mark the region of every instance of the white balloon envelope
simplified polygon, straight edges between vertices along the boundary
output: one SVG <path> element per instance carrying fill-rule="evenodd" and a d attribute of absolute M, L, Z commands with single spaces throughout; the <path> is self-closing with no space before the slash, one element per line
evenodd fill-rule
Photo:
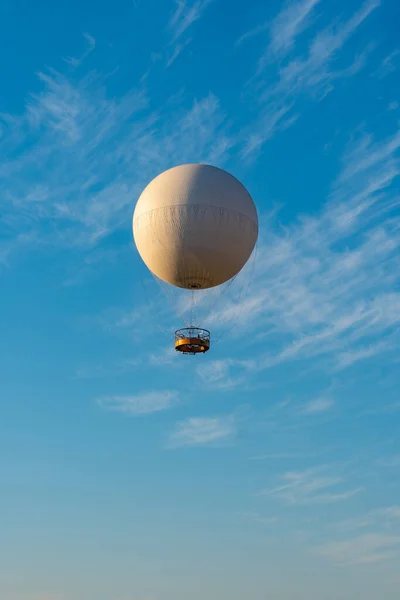
<path fill-rule="evenodd" d="M 133 236 L 140 256 L 153 275 L 170 285 L 191 290 L 207 289 L 223 284 L 239 273 L 251 256 L 258 237 L 258 219 L 256 207 L 248 191 L 234 176 L 219 168 L 204 164 L 185 164 L 170 169 L 160 174 L 147 185 L 138 200 L 133 214 Z"/>
<path fill-rule="evenodd" d="M 160 174 L 145 188 L 136 205 L 133 218 L 133 235 L 139 254 L 150 271 L 165 282 L 178 287 L 189 289 L 205 289 L 219 285 L 229 280 L 241 270 L 248 260 L 254 248 L 258 234 L 258 219 L 255 204 L 244 186 L 234 177 L 222 169 L 202 164 L 189 164 L 175 167 Z"/>

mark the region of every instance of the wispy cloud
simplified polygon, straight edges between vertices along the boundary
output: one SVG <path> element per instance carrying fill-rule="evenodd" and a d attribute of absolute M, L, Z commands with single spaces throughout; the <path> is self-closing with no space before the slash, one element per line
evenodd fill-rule
<path fill-rule="evenodd" d="M 275 523 L 279 520 L 277 516 L 263 516 L 258 513 L 248 512 L 250 513 L 242 513 L 242 516 L 248 520 L 258 524 L 264 525 L 266 526 L 271 525 Z"/>
<path fill-rule="evenodd" d="M 183 52 L 188 45 L 192 42 L 192 37 L 189 37 L 188 32 L 192 27 L 203 15 L 207 6 L 214 0 L 175 0 L 175 9 L 169 21 L 167 28 L 170 35 L 170 40 L 165 49 L 167 55 L 166 66 L 167 68 L 171 66 Z"/>
<path fill-rule="evenodd" d="M 254 368 L 254 363 L 250 360 L 237 360 L 228 359 L 224 360 L 214 360 L 198 367 L 197 372 L 199 376 L 207 385 L 211 386 L 215 389 L 232 389 L 240 385 L 245 381 L 249 371 Z"/>
<path fill-rule="evenodd" d="M 170 346 L 161 351 L 156 354 L 152 352 L 149 357 L 149 363 L 152 365 L 170 365 L 181 366 L 183 362 L 179 363 L 179 359 L 180 357 L 172 344 Z"/>
<path fill-rule="evenodd" d="M 188 45 L 190 44 L 192 40 L 191 38 L 188 38 L 182 42 L 176 42 L 167 60 L 166 65 L 167 68 L 171 66 Z"/>
<path fill-rule="evenodd" d="M 230 441 L 235 437 L 237 428 L 234 416 L 230 415 L 229 416 L 207 417 L 191 417 L 177 423 L 175 430 L 171 434 L 169 442 L 171 447 L 190 446 L 204 446 L 225 444 Z"/>
<path fill-rule="evenodd" d="M 367 2 L 346 22 L 329 26 L 316 34 L 309 48 L 308 54 L 304 57 L 295 57 L 279 69 L 279 79 L 272 93 L 279 93 L 285 91 L 291 94 L 302 92 L 320 93 L 324 94 L 328 91 L 332 81 L 340 77 L 351 75 L 360 68 L 361 64 L 357 58 L 350 68 L 335 70 L 332 66 L 337 57 L 337 53 L 341 50 L 352 35 L 372 12 L 380 5 L 379 0 L 372 0 Z M 268 54 L 263 56 L 260 62 L 260 68 L 265 68 L 263 67 Z M 267 52 L 274 49 L 269 47 Z M 275 36 L 278 41 L 279 36 Z"/>
<path fill-rule="evenodd" d="M 207 6 L 213 1 L 211 0 L 175 0 L 176 8 L 170 20 L 168 27 L 170 29 L 173 39 L 176 40 L 182 36 L 197 20 L 199 20 Z"/>
<path fill-rule="evenodd" d="M 32 243 L 50 244 L 72 248 L 91 248 L 130 222 L 133 203 L 149 180 L 163 169 L 182 162 L 199 161 L 208 162 L 223 161 L 233 143 L 227 132 L 224 114 L 216 97 L 211 94 L 190 103 L 184 97 L 180 103 L 174 100 L 174 111 L 170 110 L 168 97 L 158 108 L 150 111 L 148 107 L 148 91 L 142 85 L 117 99 L 108 97 L 105 79 L 93 73 L 78 79 L 51 71 L 38 75 L 43 90 L 27 100 L 25 113 L 21 117 L 1 116 L 4 131 L 0 141 L 0 182 L 3 186 L 2 227 L 5 237 L 9 237 L 5 251 L 16 243 L 16 231 L 20 239 L 30 239 Z"/>
<path fill-rule="evenodd" d="M 153 391 L 132 395 L 116 395 L 98 399 L 98 404 L 106 410 L 125 414 L 129 416 L 135 416 L 146 415 L 167 410 L 173 407 L 179 402 L 179 398 L 177 392 L 169 391 Z"/>
<path fill-rule="evenodd" d="M 298 101 L 305 95 L 319 101 L 333 90 L 338 81 L 352 76 L 364 67 L 366 57 L 372 48 L 372 44 L 365 48 L 350 61 L 346 67 L 336 65 L 348 41 L 369 16 L 380 4 L 380 0 L 369 0 L 345 22 L 336 20 L 328 26 L 309 35 L 310 41 L 305 51 L 296 45 L 297 40 L 313 23 L 313 14 L 320 0 L 300 0 L 285 5 L 273 20 L 260 25 L 241 36 L 239 43 L 263 32 L 267 32 L 267 41 L 258 62 L 257 72 L 248 84 L 248 94 L 256 96 L 260 114 L 258 124 L 249 135 L 249 139 L 243 149 L 244 156 L 249 159 L 257 157 L 263 145 L 278 131 L 285 130 L 299 118 L 296 109 Z"/>
<path fill-rule="evenodd" d="M 298 36 L 308 28 L 312 22 L 311 16 L 312 12 L 321 0 L 299 0 L 301 1 L 288 3 L 271 23 L 270 34 L 270 51 L 276 54 L 287 54 L 293 47 Z"/>
<path fill-rule="evenodd" d="M 290 398 L 274 403 L 267 403 L 258 417 L 263 424 L 269 428 L 287 431 L 298 430 L 315 426 L 317 423 L 322 424 L 338 418 L 338 411 L 334 410 L 335 403 L 332 398 L 321 396 L 306 402 L 295 398 Z M 314 457 L 323 453 L 322 449 L 319 453 L 309 454 L 305 452 L 301 452 L 295 457 L 299 458 Z M 280 456 L 278 452 L 276 456 Z"/>
<path fill-rule="evenodd" d="M 237 44 L 240 44 L 247 40 L 266 32 L 269 39 L 269 48 L 272 53 L 276 54 L 287 53 L 294 45 L 297 37 L 310 25 L 310 14 L 313 10 L 320 0 L 300 0 L 300 1 L 288 3 L 278 14 L 272 21 L 267 21 L 246 32 L 238 39 Z"/>
<path fill-rule="evenodd" d="M 389 519 L 400 519 L 400 506 L 396 505 L 398 506 L 393 506 L 381 509 L 380 509 L 374 513 L 379 516 L 383 516 Z"/>
<path fill-rule="evenodd" d="M 294 105 L 293 102 L 284 101 L 283 103 L 279 101 L 273 103 L 265 110 L 263 110 L 256 127 L 252 124 L 250 132 L 242 150 L 242 154 L 245 159 L 253 158 L 259 154 L 265 143 L 274 137 L 277 133 L 285 130 L 295 123 L 298 117 L 290 113 Z"/>
<path fill-rule="evenodd" d="M 333 524 L 334 528 L 345 531 L 349 531 L 361 529 L 372 529 L 375 533 L 378 528 L 394 531 L 395 527 L 400 525 L 400 506 L 394 504 L 393 506 L 383 507 L 371 510 L 361 515 L 348 519 L 343 520 L 338 523 Z"/>
<path fill-rule="evenodd" d="M 348 500 L 363 491 L 361 488 L 342 489 L 345 482 L 342 477 L 326 474 L 327 469 L 324 467 L 319 467 L 296 472 L 286 472 L 281 477 L 281 484 L 276 487 L 261 491 L 260 495 L 273 497 L 288 505 L 328 504 Z"/>
<path fill-rule="evenodd" d="M 80 57 L 69 57 L 65 59 L 65 63 L 66 62 L 73 67 L 76 68 L 81 65 L 81 64 L 94 50 L 96 46 L 96 42 L 94 37 L 87 33 L 83 33 L 84 37 L 87 43 L 87 47 Z"/>
<path fill-rule="evenodd" d="M 381 534 L 371 533 L 348 539 L 328 543 L 322 546 L 318 549 L 318 553 L 327 558 L 339 566 L 363 565 L 368 565 L 378 563 L 396 558 L 399 554 L 400 546 L 400 536 L 388 534 Z"/>
<path fill-rule="evenodd" d="M 334 402 L 331 398 L 325 398 L 321 397 L 323 398 L 318 398 L 311 401 L 304 406 L 303 412 L 306 414 L 318 414 L 327 412 L 333 408 Z"/>
<path fill-rule="evenodd" d="M 244 42 L 248 40 L 258 36 L 263 33 L 268 31 L 270 29 L 271 25 L 270 21 L 267 21 L 249 30 L 244 33 L 238 38 L 236 42 L 236 46 L 240 45 Z"/>
<path fill-rule="evenodd" d="M 313 455 L 298 453 L 286 453 L 274 453 L 258 455 L 249 457 L 249 460 L 259 461 L 264 460 L 278 460 L 297 459 L 301 459 L 308 458 Z"/>
<path fill-rule="evenodd" d="M 389 351 L 396 348 L 395 344 L 388 340 L 387 341 L 379 342 L 357 349 L 350 350 L 338 353 L 337 358 L 336 369 L 339 370 L 346 368 L 360 361 L 365 360 Z"/>
<path fill-rule="evenodd" d="M 385 77 L 390 74 L 395 72 L 397 67 L 396 63 L 398 61 L 400 54 L 400 50 L 396 49 L 385 57 L 382 61 L 380 67 L 377 72 L 376 76 L 381 79 Z"/>
<path fill-rule="evenodd" d="M 258 248 L 256 269 L 252 285 L 252 292 L 241 305 L 228 305 L 215 315 L 220 326 L 235 320 L 238 329 L 244 325 L 247 331 L 254 327 L 262 344 L 261 332 L 277 345 L 273 355 L 261 356 L 257 362 L 259 368 L 268 368 L 280 363 L 302 358 L 328 358 L 332 368 L 337 370 L 347 368 L 362 360 L 390 352 L 397 347 L 400 322 L 400 296 L 398 292 L 400 249 L 400 235 L 399 204 L 397 183 L 400 172 L 400 134 L 397 132 L 386 140 L 376 141 L 369 135 L 356 135 L 343 156 L 343 168 L 332 188 L 329 200 L 319 215 L 300 219 L 297 223 L 282 231 L 269 227 L 265 233 L 265 239 Z"/>

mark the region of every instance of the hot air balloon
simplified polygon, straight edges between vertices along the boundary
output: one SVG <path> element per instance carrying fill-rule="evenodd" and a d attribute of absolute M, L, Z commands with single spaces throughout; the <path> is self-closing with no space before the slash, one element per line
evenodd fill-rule
<path fill-rule="evenodd" d="M 205 164 L 184 164 L 167 170 L 156 177 L 146 187 L 138 199 L 133 216 L 133 235 L 138 252 L 146 266 L 155 277 L 169 285 L 195 292 L 222 285 L 238 274 L 250 258 L 258 238 L 258 219 L 256 207 L 246 188 L 233 176 L 224 170 Z M 175 350 L 185 354 L 205 353 L 210 347 L 210 332 L 192 324 L 175 332 Z"/>

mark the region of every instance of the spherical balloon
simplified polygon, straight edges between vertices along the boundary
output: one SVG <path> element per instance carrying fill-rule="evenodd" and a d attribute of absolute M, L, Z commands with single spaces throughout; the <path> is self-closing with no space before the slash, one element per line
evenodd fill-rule
<path fill-rule="evenodd" d="M 158 175 L 143 191 L 136 205 L 133 217 L 133 235 L 139 254 L 150 271 L 164 282 L 185 289 L 205 289 L 219 285 L 229 280 L 243 268 L 253 251 L 258 235 L 258 218 L 255 204 L 244 186 L 234 177 L 222 169 L 203 164 L 188 164 L 172 168 Z"/>

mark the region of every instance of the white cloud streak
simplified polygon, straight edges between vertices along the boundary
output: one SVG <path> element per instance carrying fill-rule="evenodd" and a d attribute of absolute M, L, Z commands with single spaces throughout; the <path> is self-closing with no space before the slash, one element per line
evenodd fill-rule
<path fill-rule="evenodd" d="M 258 493 L 262 496 L 270 496 L 277 499 L 288 506 L 322 504 L 329 504 L 348 500 L 363 491 L 362 488 L 340 489 L 344 482 L 343 478 L 326 474 L 326 468 L 321 467 L 317 468 L 311 468 L 304 471 L 290 472 L 284 473 L 281 477 L 281 484 L 274 488 L 268 489 Z"/>
<path fill-rule="evenodd" d="M 214 389 L 227 390 L 240 386 L 246 379 L 249 371 L 254 367 L 254 363 L 250 360 L 246 361 L 227 359 L 225 360 L 214 360 L 198 367 L 197 372 L 200 378 L 208 385 Z M 236 375 L 232 376 L 232 370 L 233 370 Z"/>
<path fill-rule="evenodd" d="M 79 67 L 82 63 L 94 50 L 96 46 L 96 42 L 93 36 L 87 33 L 83 33 L 84 37 L 87 43 L 87 47 L 80 57 L 69 57 L 65 59 L 68 64 L 74 68 Z"/>
<path fill-rule="evenodd" d="M 333 408 L 334 402 L 331 398 L 318 398 L 313 400 L 306 404 L 303 410 L 304 414 L 319 414 L 327 412 Z"/>
<path fill-rule="evenodd" d="M 376 75 L 380 79 L 381 79 L 395 72 L 397 67 L 396 63 L 400 55 L 400 50 L 396 49 L 384 58 Z"/>
<path fill-rule="evenodd" d="M 305 52 L 297 48 L 297 40 L 313 23 L 312 16 L 320 0 L 300 0 L 284 6 L 274 19 L 246 33 L 239 39 L 238 43 L 264 32 L 268 32 L 268 41 L 259 59 L 257 71 L 248 85 L 249 96 L 254 95 L 257 99 L 260 114 L 258 124 L 248 136 L 249 140 L 243 148 L 243 155 L 248 159 L 256 158 L 263 146 L 276 132 L 284 130 L 292 126 L 298 118 L 296 110 L 298 102 L 305 94 L 318 102 L 333 90 L 338 80 L 350 77 L 364 67 L 367 54 L 371 51 L 372 45 L 364 49 L 345 67 L 335 67 L 346 44 L 364 22 L 380 4 L 380 0 L 368 0 L 346 21 L 340 23 L 336 21 L 310 36 L 310 41 Z"/>
<path fill-rule="evenodd" d="M 197 21 L 199 20 L 207 6 L 213 1 L 211 0 L 176 0 L 176 8 L 170 20 L 168 27 L 172 34 L 173 40 L 176 40 L 186 33 L 189 28 Z"/>
<path fill-rule="evenodd" d="M 362 529 L 372 529 L 374 532 L 379 527 L 393 532 L 396 526 L 400 525 L 400 506 L 394 504 L 393 506 L 383 507 L 371 510 L 362 515 L 342 521 L 333 526 L 339 530 L 348 531 Z"/>
<path fill-rule="evenodd" d="M 273 453 L 260 455 L 249 457 L 249 460 L 255 461 L 272 460 L 278 460 L 297 459 L 302 459 L 311 457 L 307 454 L 297 453 L 286 453 Z"/>
<path fill-rule="evenodd" d="M 272 21 L 267 21 L 243 34 L 237 42 L 238 45 L 265 32 L 267 33 L 269 40 L 269 51 L 275 54 L 286 54 L 295 44 L 297 37 L 308 28 L 311 22 L 310 15 L 320 0 L 300 0 L 300 1 L 288 3 L 286 5 Z"/>
<path fill-rule="evenodd" d="M 247 519 L 255 523 L 268 526 L 273 524 L 277 522 L 279 517 L 275 516 L 263 516 L 257 513 L 242 513 L 242 516 Z"/>
<path fill-rule="evenodd" d="M 236 436 L 236 422 L 234 416 L 230 415 L 229 416 L 209 417 L 191 417 L 177 423 L 176 427 L 170 437 L 169 444 L 171 447 L 192 446 L 204 446 L 225 444 Z"/>
<path fill-rule="evenodd" d="M 159 110 L 149 111 L 147 92 L 142 86 L 132 90 L 119 99 L 109 98 L 97 75 L 91 74 L 78 81 L 52 71 L 39 75 L 43 91 L 28 99 L 25 112 L 20 119 L 1 114 L 4 133 L 0 141 L 0 183 L 3 187 L 1 220 L 3 233 L 6 243 L 1 253 L 5 262 L 16 241 L 16 232 L 33 243 L 49 244 L 71 248 L 90 249 L 115 232 L 125 228 L 130 221 L 134 201 L 151 178 L 165 168 L 183 162 L 198 161 L 209 162 L 222 161 L 232 144 L 230 137 L 225 133 L 225 118 L 217 98 L 211 94 L 193 102 L 190 106 L 174 103 L 174 111 L 169 110 L 168 98 Z"/>
<path fill-rule="evenodd" d="M 188 32 L 193 26 L 203 15 L 207 6 L 214 0 L 175 0 L 175 9 L 168 24 L 167 29 L 171 38 L 166 50 L 167 51 L 166 68 L 170 67 L 184 51 L 187 46 L 192 42 L 192 38 L 188 36 Z"/>
<path fill-rule="evenodd" d="M 400 536 L 388 534 L 373 533 L 369 533 L 360 536 L 339 541 L 327 543 L 318 549 L 318 553 L 327 558 L 339 566 L 368 565 L 379 563 L 396 558 L 399 554 L 400 544 Z"/>
<path fill-rule="evenodd" d="M 97 401 L 102 408 L 108 411 L 121 413 L 130 416 L 138 416 L 147 415 L 158 412 L 165 411 L 177 405 L 179 401 L 178 394 L 172 391 L 152 391 L 133 395 L 118 395 L 102 398 Z"/>
<path fill-rule="evenodd" d="M 295 58 L 280 68 L 279 79 L 273 92 L 278 93 L 284 91 L 292 94 L 305 91 L 316 93 L 322 86 L 324 94 L 332 81 L 338 77 L 352 75 L 361 66 L 357 61 L 348 69 L 335 71 L 332 67 L 333 62 L 336 58 L 338 53 L 344 46 L 349 39 L 365 20 L 380 4 L 379 0 L 372 0 L 367 2 L 346 22 L 334 27 L 330 26 L 316 34 L 309 48 L 308 55 L 304 58 Z M 263 68 L 263 59 L 260 63 L 260 68 Z"/>
<path fill-rule="evenodd" d="M 214 314 L 214 320 L 221 325 L 236 321 L 238 331 L 245 326 L 247 333 L 254 327 L 261 343 L 267 337 L 277 344 L 274 354 L 261 356 L 257 362 L 258 368 L 269 368 L 280 363 L 306 358 L 328 358 L 332 369 L 341 370 L 366 359 L 390 353 L 397 347 L 400 322 L 400 296 L 398 290 L 400 279 L 400 232 L 399 201 L 397 184 L 400 171 L 400 132 L 378 143 L 369 135 L 359 135 L 344 154 L 342 170 L 333 186 L 329 200 L 319 215 L 303 218 L 282 232 L 270 227 L 265 232 L 264 239 L 258 248 L 256 268 L 251 293 L 238 305 L 228 303 Z"/>
<path fill-rule="evenodd" d="M 171 66 L 177 59 L 179 56 L 190 43 L 192 41 L 191 38 L 189 38 L 182 42 L 176 42 L 172 52 L 167 60 L 166 65 L 167 68 Z"/>
<path fill-rule="evenodd" d="M 297 37 L 307 29 L 312 22 L 311 15 L 316 6 L 319 4 L 320 0 L 302 0 L 299 2 L 291 2 L 283 9 L 271 23 L 270 32 L 270 51 L 276 54 L 286 54 L 292 49 L 295 44 Z"/>

